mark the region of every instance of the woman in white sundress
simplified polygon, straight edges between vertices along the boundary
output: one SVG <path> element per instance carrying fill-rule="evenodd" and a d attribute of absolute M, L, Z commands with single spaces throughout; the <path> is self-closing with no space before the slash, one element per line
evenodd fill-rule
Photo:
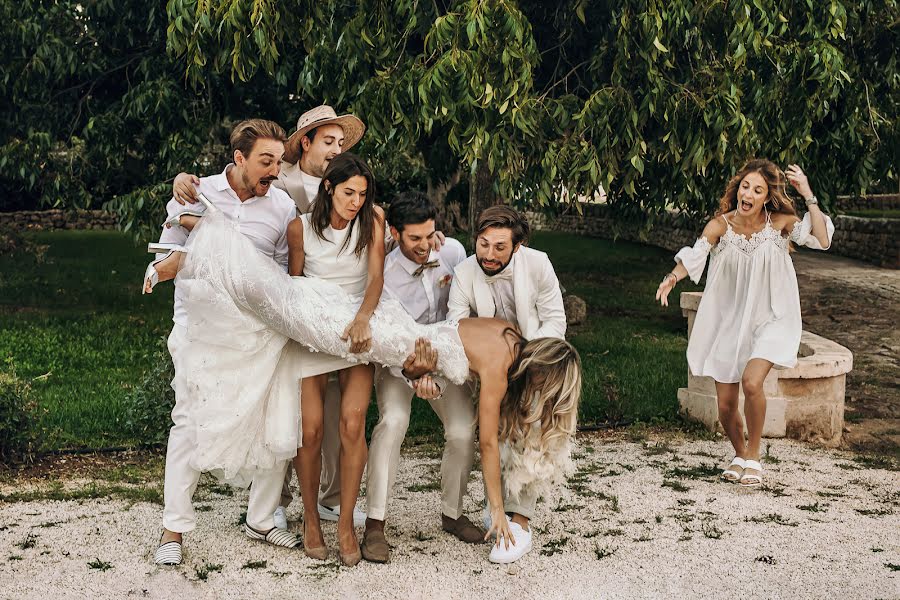
<path fill-rule="evenodd" d="M 820 209 L 806 177 L 798 165 L 790 165 L 785 173 L 769 160 L 757 159 L 749 162 L 730 180 L 721 199 L 719 214 L 708 223 L 693 247 L 682 248 L 675 256 L 676 266 L 660 283 L 655 298 L 668 307 L 668 295 L 685 276 L 698 283 L 710 255 L 706 286 L 698 310 L 687 349 L 688 366 L 694 375 L 712 377 L 716 384 L 719 420 L 734 449 L 735 457 L 721 475 L 728 481 L 737 481 L 744 486 L 760 486 L 764 469 L 760 463 L 760 443 L 766 409 L 763 382 L 773 366 L 788 368 L 796 366 L 802 327 L 797 279 L 789 252 L 791 242 L 819 250 L 830 248 L 834 227 L 830 219 Z M 786 179 L 805 200 L 808 210 L 801 221 L 786 193 Z M 743 388 L 747 436 L 745 441 L 742 419 L 738 409 L 739 385 Z"/>

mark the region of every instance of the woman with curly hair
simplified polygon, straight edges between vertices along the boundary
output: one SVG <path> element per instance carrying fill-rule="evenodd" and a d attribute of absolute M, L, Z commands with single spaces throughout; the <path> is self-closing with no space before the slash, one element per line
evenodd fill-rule
<path fill-rule="evenodd" d="M 769 160 L 757 159 L 747 163 L 727 184 L 717 216 L 708 223 L 693 247 L 685 247 L 675 255 L 676 266 L 659 284 L 656 296 L 663 306 L 668 306 L 668 295 L 680 280 L 688 277 L 698 283 L 710 255 L 706 286 L 694 323 L 687 350 L 688 367 L 693 375 L 713 377 L 716 386 L 719 420 L 734 449 L 735 456 L 721 477 L 748 487 L 761 485 L 763 472 L 760 462 L 760 443 L 766 410 L 766 399 L 763 384 L 773 366 L 790 368 L 796 365 L 802 327 L 797 279 L 789 252 L 792 243 L 822 250 L 829 248 L 834 229 L 831 219 L 821 211 L 804 174 L 798 165 L 790 165 L 785 173 Z M 788 181 L 805 200 L 808 211 L 801 221 L 785 192 Z M 739 386 L 743 389 L 747 440 L 739 408 Z"/>

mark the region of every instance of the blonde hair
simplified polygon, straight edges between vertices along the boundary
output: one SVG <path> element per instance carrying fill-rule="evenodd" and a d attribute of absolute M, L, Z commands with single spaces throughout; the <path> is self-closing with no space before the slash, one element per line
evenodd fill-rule
<path fill-rule="evenodd" d="M 771 213 L 781 213 L 796 215 L 796 210 L 786 193 L 787 179 L 783 171 L 772 162 L 766 159 L 754 159 L 747 162 L 742 168 L 728 183 L 724 193 L 720 200 L 718 215 L 727 213 L 737 208 L 737 192 L 741 182 L 747 175 L 754 172 L 760 174 L 766 182 L 768 189 L 768 195 L 764 208 Z"/>
<path fill-rule="evenodd" d="M 513 444 L 527 438 L 532 426 L 536 424 L 540 427 L 540 450 L 545 451 L 575 434 L 578 408 L 581 392 L 581 362 L 577 350 L 565 340 L 547 337 L 527 341 L 520 336 L 516 345 L 517 355 L 508 372 L 508 387 L 500 407 L 499 438 Z"/>

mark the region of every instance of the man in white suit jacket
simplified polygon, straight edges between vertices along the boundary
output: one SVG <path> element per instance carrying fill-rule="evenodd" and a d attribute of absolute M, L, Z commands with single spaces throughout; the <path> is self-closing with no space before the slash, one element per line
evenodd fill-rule
<path fill-rule="evenodd" d="M 515 324 L 526 339 L 545 337 L 565 338 L 566 319 L 560 285 L 552 265 L 546 253 L 524 246 L 530 232 L 526 218 L 512 208 L 500 205 L 488 208 L 479 215 L 476 230 L 475 253 L 457 266 L 450 293 L 448 319 L 459 319 L 472 316 L 504 318 Z"/>

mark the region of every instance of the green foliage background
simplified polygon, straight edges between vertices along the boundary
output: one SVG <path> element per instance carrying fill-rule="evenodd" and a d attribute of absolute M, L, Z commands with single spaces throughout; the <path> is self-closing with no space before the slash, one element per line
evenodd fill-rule
<path fill-rule="evenodd" d="M 750 155 L 804 164 L 825 201 L 837 193 L 897 190 L 898 133 L 900 14 L 896 0 L 839 1 L 709 0 L 565 0 L 558 2 L 495 0 L 294 0 L 169 0 L 165 8 L 132 0 L 27 0 L 0 4 L 0 79 L 7 102 L 0 107 L 0 210 L 39 205 L 96 206 L 107 200 L 131 227 L 154 223 L 168 188 L 164 181 L 180 170 L 215 171 L 228 159 L 222 145 L 233 120 L 259 114 L 290 126 L 304 109 L 323 101 L 360 115 L 370 128 L 360 149 L 388 185 L 448 186 L 483 168 L 492 171 L 496 189 L 506 200 L 543 205 L 606 187 L 611 203 L 625 215 L 649 215 L 671 205 L 696 214 L 709 213 L 730 173 Z"/>

